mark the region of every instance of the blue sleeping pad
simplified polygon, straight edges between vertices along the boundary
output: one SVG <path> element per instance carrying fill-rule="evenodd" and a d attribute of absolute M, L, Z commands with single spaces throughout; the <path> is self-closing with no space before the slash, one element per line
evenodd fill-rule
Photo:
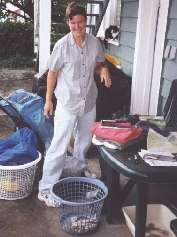
<path fill-rule="evenodd" d="M 44 116 L 43 112 L 44 106 L 44 102 L 43 98 L 42 98 L 36 94 L 28 92 L 22 89 L 21 89 L 14 91 L 7 99 L 10 104 L 15 108 L 23 119 L 26 124 L 36 133 L 42 142 L 45 146 L 45 149 L 48 149 L 49 146 L 53 137 L 53 119 L 48 119 Z"/>

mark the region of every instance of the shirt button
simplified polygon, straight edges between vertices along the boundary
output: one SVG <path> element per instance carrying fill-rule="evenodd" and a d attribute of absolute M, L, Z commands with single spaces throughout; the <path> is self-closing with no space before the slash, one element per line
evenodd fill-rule
<path fill-rule="evenodd" d="M 85 75 L 82 76 L 85 77 Z"/>

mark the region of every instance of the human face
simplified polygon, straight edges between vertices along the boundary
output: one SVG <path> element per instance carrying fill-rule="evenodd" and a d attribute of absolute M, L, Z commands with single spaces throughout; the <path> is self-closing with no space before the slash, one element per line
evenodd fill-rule
<path fill-rule="evenodd" d="M 77 16 L 73 16 L 72 19 L 69 19 L 68 22 L 69 27 L 71 32 L 72 32 L 74 38 L 83 38 L 85 37 L 86 27 L 86 20 L 84 16 L 80 15 L 75 15 Z"/>

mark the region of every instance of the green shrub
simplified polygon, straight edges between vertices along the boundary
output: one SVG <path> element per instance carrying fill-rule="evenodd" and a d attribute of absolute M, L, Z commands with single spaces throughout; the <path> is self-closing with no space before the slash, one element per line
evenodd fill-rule
<path fill-rule="evenodd" d="M 0 22 L 0 32 L 3 33 L 9 33 L 16 32 L 16 33 L 20 32 L 29 31 L 33 32 L 33 23 L 29 23 L 13 22 Z"/>
<path fill-rule="evenodd" d="M 0 56 L 0 68 L 17 68 L 32 67 L 34 66 L 33 57 L 27 57 L 19 55 L 15 55 L 17 56 L 12 56 L 8 58 L 1 58 Z"/>
<path fill-rule="evenodd" d="M 33 24 L 29 23 L 19 23 L 7 22 L 5 23 L 0 23 L 0 46 L 1 44 L 0 51 L 0 57 L 4 58 L 8 58 L 13 56 L 20 55 L 27 57 L 31 57 L 33 54 L 33 40 L 34 36 L 33 31 Z"/>

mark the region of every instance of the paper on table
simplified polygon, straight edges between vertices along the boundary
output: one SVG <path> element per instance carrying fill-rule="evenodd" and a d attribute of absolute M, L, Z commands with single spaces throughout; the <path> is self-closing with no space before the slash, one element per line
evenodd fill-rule
<path fill-rule="evenodd" d="M 153 152 L 146 150 L 141 150 L 141 152 L 139 152 L 139 154 L 145 162 L 152 166 L 177 166 L 177 162 L 176 158 L 173 154 L 166 152 Z"/>
<path fill-rule="evenodd" d="M 175 144 L 176 140 L 172 139 L 171 138 L 172 134 L 174 136 L 176 135 L 173 133 L 171 133 L 169 137 L 165 137 L 163 136 L 151 129 L 149 129 L 149 131 L 147 139 L 147 148 L 151 153 L 151 151 L 164 152 L 177 153 L 177 144 Z M 175 140 L 173 141 L 171 143 L 171 140 Z"/>
<path fill-rule="evenodd" d="M 155 156 L 156 155 L 160 155 L 170 157 L 174 157 L 174 155 L 170 152 L 157 151 L 153 151 L 149 150 L 141 149 L 141 153 L 140 151 L 139 154 L 142 158 L 145 154 L 146 155 L 150 154 Z"/>
<path fill-rule="evenodd" d="M 144 159 L 146 163 L 150 165 L 151 166 L 161 166 L 166 167 L 164 166 L 168 167 L 173 166 L 177 166 L 177 162 L 172 161 L 170 162 L 171 161 L 166 161 L 152 160 L 148 159 L 150 160 L 146 159 L 148 160 Z"/>

